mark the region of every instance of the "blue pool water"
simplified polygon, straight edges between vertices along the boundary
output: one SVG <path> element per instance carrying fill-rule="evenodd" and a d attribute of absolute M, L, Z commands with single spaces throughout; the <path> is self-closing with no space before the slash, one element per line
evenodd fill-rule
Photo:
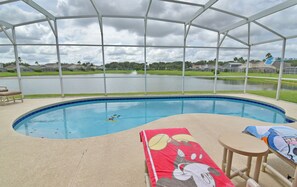
<path fill-rule="evenodd" d="M 198 97 L 175 97 L 131 98 L 125 98 L 97 99 L 81 100 L 49 106 L 36 111 L 31 112 L 20 118 L 13 124 L 14 129 L 18 132 L 29 136 L 54 139 L 72 139 L 89 137 L 109 134 L 133 128 L 158 119 L 169 116 L 178 114 L 195 113 L 202 113 L 219 114 L 244 117 L 272 123 L 285 123 L 289 122 L 283 110 L 274 106 L 249 100 L 227 97 L 200 96 Z"/>

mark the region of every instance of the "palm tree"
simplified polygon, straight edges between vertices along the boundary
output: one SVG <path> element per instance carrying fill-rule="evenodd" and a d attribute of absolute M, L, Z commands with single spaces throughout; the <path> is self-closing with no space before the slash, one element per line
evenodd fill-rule
<path fill-rule="evenodd" d="M 237 62 L 238 60 L 238 58 L 236 57 L 234 57 L 234 62 Z"/>
<path fill-rule="evenodd" d="M 266 59 L 271 58 L 272 57 L 271 53 L 267 53 L 266 55 Z"/>

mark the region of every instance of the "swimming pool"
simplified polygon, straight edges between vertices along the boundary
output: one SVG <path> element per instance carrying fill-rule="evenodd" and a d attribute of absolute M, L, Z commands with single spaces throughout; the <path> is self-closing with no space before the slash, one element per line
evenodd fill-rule
<path fill-rule="evenodd" d="M 32 111 L 19 118 L 14 122 L 13 127 L 17 132 L 30 136 L 43 138 L 58 139 L 73 139 L 97 136 L 114 133 L 136 127 L 161 118 L 173 115 L 192 113 L 206 113 L 227 115 L 244 117 L 272 123 L 286 123 L 291 122 L 285 115 L 284 110 L 275 106 L 260 102 L 246 99 L 230 97 L 214 96 L 182 96 L 178 97 L 150 97 L 128 98 L 102 98 L 79 100 L 56 104 Z"/>

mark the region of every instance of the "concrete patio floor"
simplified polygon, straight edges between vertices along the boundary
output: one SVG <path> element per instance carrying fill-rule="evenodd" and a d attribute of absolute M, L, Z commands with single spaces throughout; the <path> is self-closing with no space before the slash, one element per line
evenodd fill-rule
<path fill-rule="evenodd" d="M 167 117 L 132 129 L 113 134 L 90 138 L 66 140 L 44 139 L 25 136 L 14 131 L 12 127 L 13 121 L 24 113 L 42 106 L 58 102 L 70 100 L 78 98 L 50 98 L 46 99 L 25 99 L 23 103 L 9 104 L 5 106 L 0 106 L 0 186 L 53 186 L 57 187 L 74 186 L 88 186 L 117 187 L 126 186 L 145 187 L 144 168 L 144 155 L 142 145 L 139 140 L 139 132 L 144 129 L 148 129 L 174 127 L 186 127 L 218 165 L 220 167 L 223 153 L 223 149 L 217 140 L 220 134 L 227 132 L 240 132 L 248 125 L 271 125 L 271 124 L 250 119 L 237 117 L 209 114 L 186 114 Z M 271 103 L 283 108 L 290 117 L 297 119 L 297 104 L 272 99 L 248 94 L 232 94 L 231 96 L 248 98 Z M 293 169 L 288 165 L 274 155 L 269 155 L 269 163 L 280 169 L 285 176 L 289 175 L 293 176 Z M 279 182 L 268 172 L 260 172 L 259 184 L 264 187 L 272 187 L 284 186 Z M 234 166 L 239 167 L 243 167 L 246 162 L 246 158 L 235 154 L 233 161 Z M 245 181 L 238 176 L 232 179 L 236 186 L 245 186 Z M 289 125 L 297 128 L 296 122 Z M 253 159 L 252 166 L 255 166 L 255 159 Z"/>

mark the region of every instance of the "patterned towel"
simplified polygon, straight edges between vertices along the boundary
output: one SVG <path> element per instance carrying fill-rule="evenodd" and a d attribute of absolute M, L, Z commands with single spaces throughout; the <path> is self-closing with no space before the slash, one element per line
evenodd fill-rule
<path fill-rule="evenodd" d="M 141 142 L 142 140 L 144 149 L 148 171 L 152 187 L 206 187 L 235 187 L 232 183 L 215 163 L 191 135 L 186 128 L 170 128 L 166 129 L 144 130 L 140 132 Z"/>
<path fill-rule="evenodd" d="M 280 126 L 248 126 L 243 132 L 250 134 L 256 137 L 265 141 L 268 145 L 268 146 L 282 155 L 295 163 L 297 163 L 297 129 L 291 128 L 292 127 Z"/>

